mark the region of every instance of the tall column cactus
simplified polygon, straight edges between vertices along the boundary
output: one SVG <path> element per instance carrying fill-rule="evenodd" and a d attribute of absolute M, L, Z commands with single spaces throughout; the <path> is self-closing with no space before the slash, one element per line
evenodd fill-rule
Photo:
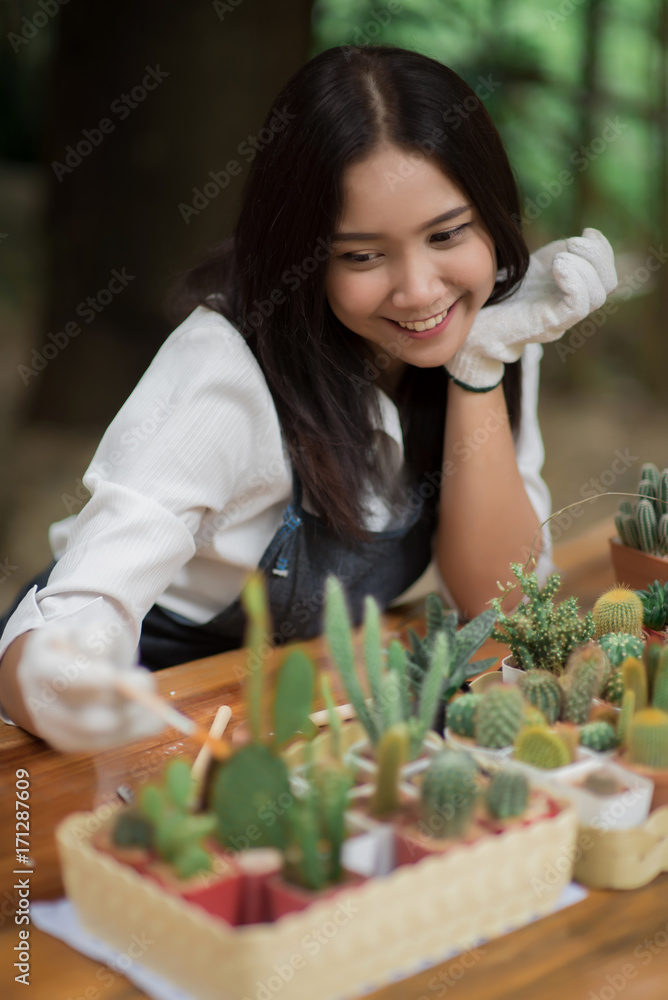
<path fill-rule="evenodd" d="M 636 491 L 641 496 L 632 503 L 625 501 L 621 503 L 615 522 L 620 540 L 623 544 L 655 555 L 668 556 L 668 468 L 659 472 L 658 467 L 652 463 L 642 465 L 640 481 Z"/>

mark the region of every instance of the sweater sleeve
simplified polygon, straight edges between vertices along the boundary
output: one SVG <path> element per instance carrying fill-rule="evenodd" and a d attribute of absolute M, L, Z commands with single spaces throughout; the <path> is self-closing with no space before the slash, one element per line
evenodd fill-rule
<path fill-rule="evenodd" d="M 82 480 L 92 496 L 73 523 L 66 546 L 43 589 L 28 592 L 9 620 L 0 641 L 0 658 L 17 635 L 79 612 L 88 622 L 92 603 L 101 624 L 127 631 L 137 647 L 143 617 L 181 568 L 197 552 L 196 533 L 206 510 L 224 511 L 248 475 L 248 455 L 261 456 L 276 414 L 262 372 L 242 336 L 222 317 L 200 307 L 164 343 L 140 381 L 106 431 Z"/>

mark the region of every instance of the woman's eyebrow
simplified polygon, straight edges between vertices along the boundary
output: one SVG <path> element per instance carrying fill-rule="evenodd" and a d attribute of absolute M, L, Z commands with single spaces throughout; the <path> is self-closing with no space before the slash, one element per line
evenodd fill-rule
<path fill-rule="evenodd" d="M 420 226 L 417 231 L 420 232 L 442 222 L 448 221 L 460 215 L 472 207 L 469 205 L 463 205 L 452 209 L 447 212 L 442 214 Z M 334 233 L 331 238 L 333 242 L 354 241 L 378 239 L 383 238 L 385 234 L 377 233 L 370 233 L 353 232 L 349 233 Z"/>

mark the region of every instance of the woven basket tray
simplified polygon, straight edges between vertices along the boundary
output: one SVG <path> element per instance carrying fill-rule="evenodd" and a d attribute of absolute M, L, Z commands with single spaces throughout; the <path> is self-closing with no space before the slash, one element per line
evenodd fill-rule
<path fill-rule="evenodd" d="M 664 806 L 651 814 L 644 824 L 635 828 L 618 830 L 603 830 L 584 825 L 580 827 L 578 838 L 578 858 L 575 865 L 574 879 L 592 888 L 633 889 L 647 884 L 663 871 L 668 871 L 668 806 Z"/>
<path fill-rule="evenodd" d="M 360 886 L 274 923 L 234 928 L 164 891 L 159 885 L 92 847 L 89 830 L 95 827 L 90 813 L 73 813 L 58 826 L 56 836 L 66 891 L 87 931 L 125 952 L 134 934 L 152 942 L 140 960 L 200 1000 L 240 1000 L 280 989 L 281 1000 L 335 1000 L 355 996 L 443 959 L 448 952 L 469 948 L 482 938 L 496 937 L 552 910 L 570 879 L 578 820 L 572 806 L 565 804 L 558 816 L 515 828 L 397 870 L 385 878 L 371 879 Z"/>

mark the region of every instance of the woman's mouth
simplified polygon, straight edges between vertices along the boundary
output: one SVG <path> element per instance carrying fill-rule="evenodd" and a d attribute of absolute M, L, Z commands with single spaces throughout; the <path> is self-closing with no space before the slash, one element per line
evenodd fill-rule
<path fill-rule="evenodd" d="M 424 339 L 436 336 L 442 332 L 447 326 L 459 300 L 456 300 L 447 310 L 425 320 L 412 323 L 406 323 L 393 320 L 388 320 L 396 327 L 402 330 L 402 332 L 412 339 Z"/>

